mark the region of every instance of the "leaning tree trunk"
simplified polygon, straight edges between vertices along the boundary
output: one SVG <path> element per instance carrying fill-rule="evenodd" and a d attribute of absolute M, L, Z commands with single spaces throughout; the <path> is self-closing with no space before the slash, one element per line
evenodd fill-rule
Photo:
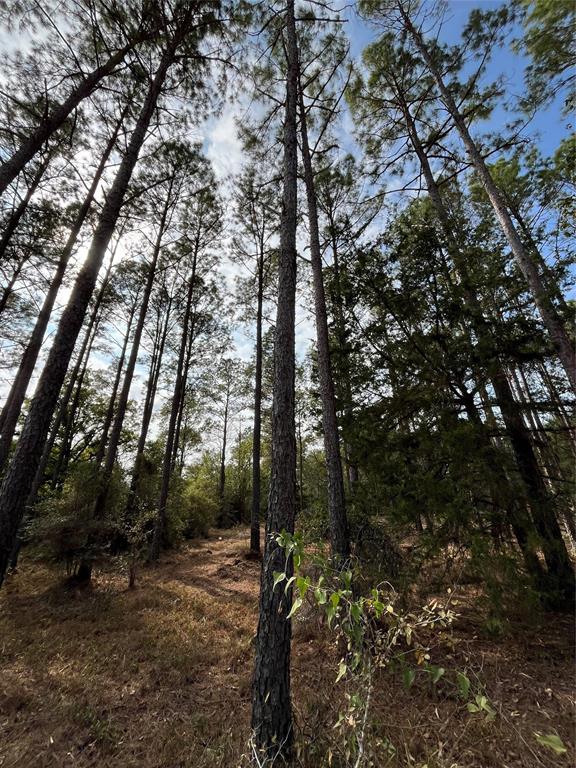
<path fill-rule="evenodd" d="M 291 621 L 288 617 L 292 602 L 291 588 L 274 589 L 274 572 L 292 572 L 292 563 L 275 539 L 283 529 L 291 534 L 294 529 L 296 496 L 295 377 L 295 319 L 297 196 L 297 133 L 298 57 L 294 5 L 294 0 L 288 0 L 286 10 L 286 48 L 287 62 L 284 131 L 284 182 L 278 272 L 278 300 L 275 333 L 272 419 L 272 464 L 264 554 L 262 566 L 253 696 L 252 725 L 255 747 L 262 755 L 263 762 L 270 765 L 276 760 L 289 760 L 292 753 L 293 733 L 290 687 Z"/>
<path fill-rule="evenodd" d="M 70 402 L 79 379 L 83 377 L 98 330 L 101 319 L 101 305 L 107 289 L 112 268 L 114 254 L 113 254 L 92 309 L 78 356 L 63 395 L 59 404 L 54 421 L 50 428 L 49 436 L 44 446 L 40 462 L 36 472 L 27 502 L 29 508 L 33 507 L 36 502 L 37 495 L 44 480 L 44 475 L 51 453 Z"/>
<path fill-rule="evenodd" d="M 250 551 L 256 554 L 260 553 L 260 526 L 261 470 L 260 466 L 261 456 L 261 414 L 262 392 L 262 330 L 263 296 L 264 256 L 262 248 L 260 255 L 258 265 L 257 308 L 256 317 L 256 335 L 254 397 L 254 411 L 252 457 L 252 491 L 251 516 Z"/>
<path fill-rule="evenodd" d="M 77 215 L 59 259 L 55 275 L 53 277 L 15 378 L 0 417 L 0 472 L 4 466 L 10 449 L 16 426 L 30 381 L 34 370 L 49 321 L 70 258 L 79 234 L 90 209 L 96 192 L 110 155 L 116 143 L 117 137 L 125 116 L 125 110 L 106 146 L 90 187 Z"/>
<path fill-rule="evenodd" d="M 115 53 L 103 64 L 87 75 L 62 104 L 58 105 L 49 113 L 15 153 L 10 158 L 0 165 L 0 195 L 4 192 L 8 186 L 47 141 L 63 124 L 68 117 L 78 106 L 82 101 L 91 95 L 105 77 L 112 74 L 128 53 L 134 46 L 136 42 L 131 42 Z"/>
<path fill-rule="evenodd" d="M 27 250 L 19 260 L 7 284 L 4 288 L 0 300 L 0 316 L 4 312 L 12 295 L 15 286 L 23 268 L 30 259 L 31 257 L 31 252 Z"/>
<path fill-rule="evenodd" d="M 156 274 L 157 265 L 161 251 L 166 222 L 171 202 L 172 179 L 170 183 L 159 224 L 159 228 L 148 273 L 137 323 L 135 328 L 130 355 L 124 376 L 122 387 L 118 400 L 105 459 L 102 482 L 102 487 L 97 497 L 94 509 L 94 518 L 99 519 L 104 513 L 111 478 L 116 459 L 130 392 L 139 352 L 141 339 L 145 323 Z"/>
<path fill-rule="evenodd" d="M 3 581 L 34 477 L 39 464 L 46 437 L 78 335 L 80 331 L 105 253 L 113 233 L 127 189 L 169 68 L 173 61 L 180 38 L 176 37 L 165 51 L 157 72 L 150 84 L 147 95 L 124 156 L 106 200 L 84 265 L 78 276 L 67 306 L 62 315 L 53 345 L 38 384 L 19 442 L 0 491 L 0 586 Z"/>
<path fill-rule="evenodd" d="M 4 259 L 5 254 L 13 235 L 26 211 L 33 195 L 37 189 L 51 159 L 51 153 L 49 152 L 39 165 L 29 186 L 25 195 L 13 211 L 3 231 L 0 240 L 0 260 Z"/>
<path fill-rule="evenodd" d="M 100 308 L 109 281 L 114 255 L 113 254 L 92 310 L 81 347 L 75 364 L 57 411 L 42 453 L 41 459 L 35 475 L 27 501 L 26 515 L 29 519 L 33 517 L 39 491 L 44 481 L 44 474 L 54 445 L 74 391 L 80 389 L 87 369 L 89 359 L 101 319 Z M 12 552 L 10 565 L 11 569 L 16 569 L 22 541 L 19 533 Z M 59 475 L 56 471 L 53 478 L 55 486 Z"/>
<path fill-rule="evenodd" d="M 98 471 L 106 454 L 106 448 L 108 443 L 109 433 L 114 419 L 114 415 L 116 411 L 116 400 L 123 376 L 124 364 L 132 330 L 132 325 L 137 305 L 135 301 L 131 308 L 128 316 L 126 329 L 119 358 L 116 367 L 116 372 L 111 392 L 99 442 L 94 457 L 94 466 Z"/>
<path fill-rule="evenodd" d="M 474 167 L 486 192 L 521 272 L 524 276 L 548 332 L 574 390 L 576 393 L 576 351 L 550 298 L 549 292 L 543 283 L 536 266 L 522 243 L 502 195 L 494 181 L 481 153 L 471 136 L 465 121 L 443 79 L 440 72 L 428 50 L 420 33 L 414 27 L 405 13 L 406 25 L 435 79 L 445 104 L 460 135 Z"/>
<path fill-rule="evenodd" d="M 330 355 L 328 323 L 322 265 L 322 260 L 319 233 L 317 204 L 313 170 L 308 138 L 306 115 L 303 92 L 300 82 L 299 94 L 302 153 L 305 185 L 307 194 L 311 262 L 314 288 L 318 367 L 323 424 L 325 456 L 328 484 L 328 506 L 332 555 L 335 561 L 341 566 L 347 563 L 350 557 L 350 545 L 341 459 L 334 386 Z"/>
<path fill-rule="evenodd" d="M 0 239 L 0 261 L 4 259 L 8 247 L 20 221 L 24 214 L 33 195 L 36 190 L 47 167 L 49 162 L 50 156 L 48 156 L 40 165 L 24 197 L 13 212 L 7 223 Z M 0 297 L 0 316 L 3 313 L 7 306 L 17 281 L 24 266 L 31 259 L 31 252 L 27 249 L 18 261 L 12 274 Z"/>
<path fill-rule="evenodd" d="M 534 450 L 501 362 L 496 354 L 490 368 L 490 378 L 513 450 L 519 472 L 527 493 L 534 525 L 542 540 L 542 546 L 550 578 L 549 591 L 562 593 L 559 603 L 570 602 L 574 587 L 573 573 L 568 553 L 552 507 L 552 501 L 544 485 Z M 449 253 L 462 282 L 464 297 L 477 337 L 487 341 L 490 347 L 494 346 L 493 335 L 471 283 L 466 262 L 454 232 L 424 148 L 419 138 L 416 126 L 405 101 L 400 99 L 411 142 L 418 157 L 429 194 L 447 241 Z M 541 570 L 535 556 L 530 551 L 529 521 L 513 511 L 514 519 L 510 521 L 526 561 L 539 585 L 542 586 Z M 398 94 L 401 90 L 395 82 Z"/>
<path fill-rule="evenodd" d="M 435 80 L 445 106 L 452 118 L 476 172 L 485 190 L 519 268 L 525 279 L 552 342 L 574 390 L 576 393 L 576 350 L 550 298 L 549 293 L 541 278 L 536 265 L 524 246 L 503 198 L 478 147 L 470 134 L 466 121 L 444 81 L 442 75 L 427 46 L 420 31 L 416 29 L 401 3 L 398 6 L 406 28 Z"/>

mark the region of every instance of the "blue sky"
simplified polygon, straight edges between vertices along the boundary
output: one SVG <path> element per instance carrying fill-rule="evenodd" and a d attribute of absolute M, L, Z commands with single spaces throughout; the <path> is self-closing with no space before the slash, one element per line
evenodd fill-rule
<path fill-rule="evenodd" d="M 242 112 L 242 106 L 237 102 L 227 106 L 219 116 L 214 116 L 196 129 L 194 138 L 202 140 L 208 156 L 214 165 L 217 176 L 223 180 L 239 170 L 244 160 L 236 132 L 235 117 Z M 561 98 L 540 112 L 527 128 L 525 132 L 545 156 L 552 154 L 571 128 L 569 119 L 562 115 Z M 524 71 L 527 61 L 508 47 L 503 47 L 494 53 L 486 77 L 487 81 L 504 73 L 507 77 L 507 92 L 510 100 L 524 92 Z M 448 43 L 457 42 L 473 8 L 490 9 L 502 5 L 498 0 L 449 0 L 441 37 Z M 368 26 L 350 9 L 345 29 L 350 39 L 352 56 L 357 59 L 366 45 L 377 36 L 378 31 Z M 303 357 L 315 335 L 313 321 L 305 301 L 301 301 L 298 312 L 297 338 L 299 355 Z M 234 334 L 235 353 L 247 359 L 251 356 L 253 348 L 252 329 L 238 325 Z M 499 106 L 484 125 L 475 126 L 475 131 L 492 130 L 513 116 Z M 16 36 L 0 29 L 0 50 L 9 51 L 17 45 L 26 46 L 26 37 Z M 231 294 L 238 267 L 224 258 L 221 268 L 222 275 Z M 350 119 L 343 119 L 342 134 L 344 151 L 353 148 L 352 126 Z M 144 379 L 144 370 L 139 368 L 139 381 L 134 383 L 136 391 Z M 61 293 L 59 304 L 67 298 L 67 290 Z M 108 360 L 97 361 L 104 366 Z M 305 239 L 307 234 L 303 230 L 301 236 Z"/>
<path fill-rule="evenodd" d="M 562 98 L 557 98 L 554 103 L 539 111 L 525 131 L 537 144 L 543 155 L 552 155 L 562 139 L 566 137 L 573 127 L 569 118 L 562 115 Z M 525 90 L 524 74 L 527 61 L 525 57 L 516 53 L 509 47 L 501 47 L 493 54 L 485 76 L 486 81 L 504 74 L 507 78 L 507 94 L 510 99 L 515 96 L 521 96 Z M 503 4 L 502 0 L 448 0 L 441 35 L 441 39 L 448 43 L 455 43 L 459 41 L 461 33 L 467 22 L 472 9 L 492 10 L 499 7 Z M 366 45 L 378 35 L 378 31 L 372 28 L 353 12 L 349 15 L 346 28 L 351 44 L 351 53 L 354 58 L 359 58 Z M 496 127 L 505 119 L 509 119 L 512 113 L 498 107 L 486 125 L 489 130 Z M 523 31 L 519 25 L 512 33 L 512 37 L 520 37 Z"/>
<path fill-rule="evenodd" d="M 229 106 L 218 118 L 210 120 L 205 134 L 205 146 L 219 178 L 225 178 L 239 169 L 244 159 L 235 131 L 234 118 L 243 109 L 236 103 Z M 562 117 L 561 98 L 540 112 L 526 128 L 524 134 L 537 145 L 543 155 L 551 155 L 568 132 L 567 119 Z M 527 59 L 516 53 L 509 46 L 500 48 L 493 55 L 484 78 L 484 83 L 505 74 L 507 79 L 506 90 L 507 99 L 513 104 L 525 91 L 524 75 Z M 440 37 L 447 43 L 457 43 L 473 8 L 489 10 L 501 6 L 500 0 L 449 0 Z M 350 41 L 352 58 L 359 60 L 363 50 L 380 33 L 360 18 L 352 7 L 345 11 L 346 20 L 345 31 Z M 305 302 L 300 302 L 298 314 L 297 341 L 299 356 L 303 357 L 315 335 L 313 320 Z M 485 130 L 490 132 L 502 126 L 518 114 L 499 105 L 488 120 L 474 126 L 473 131 L 478 134 Z M 344 104 L 344 110 L 338 135 L 342 151 L 359 152 L 353 137 L 354 126 Z M 239 353 L 247 358 L 252 354 L 253 344 L 251 329 L 238 327 L 234 335 L 234 342 Z M 224 265 L 226 275 L 231 286 L 236 266 Z M 512 32 L 511 37 L 520 37 L 523 31 L 520 27 Z M 306 248 L 306 232 L 301 230 L 302 247 Z"/>

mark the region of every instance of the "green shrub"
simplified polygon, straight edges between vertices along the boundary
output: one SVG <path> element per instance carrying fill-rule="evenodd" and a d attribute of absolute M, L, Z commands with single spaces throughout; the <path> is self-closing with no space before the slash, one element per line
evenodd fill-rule
<path fill-rule="evenodd" d="M 98 560 L 108 555 L 111 543 L 121 530 L 121 517 L 126 499 L 126 486 L 119 472 L 115 470 L 110 482 L 105 513 L 100 519 L 94 519 L 94 505 L 102 486 L 102 476 L 89 461 L 76 464 L 61 491 L 45 498 L 37 505 L 24 533 L 34 544 L 38 544 L 38 553 L 56 562 L 65 563 L 68 572 L 72 572 L 82 559 Z"/>

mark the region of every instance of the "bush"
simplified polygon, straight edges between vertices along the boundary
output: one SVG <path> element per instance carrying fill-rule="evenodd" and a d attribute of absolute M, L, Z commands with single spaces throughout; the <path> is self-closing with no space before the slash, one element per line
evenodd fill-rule
<path fill-rule="evenodd" d="M 207 493 L 201 489 L 198 489 L 192 486 L 187 489 L 184 495 L 184 506 L 185 520 L 184 535 L 187 539 L 199 536 L 207 536 L 209 528 L 214 524 L 219 512 L 219 507 L 217 502 Z"/>
<path fill-rule="evenodd" d="M 105 513 L 101 519 L 94 519 L 94 504 L 102 486 L 102 478 L 91 463 L 83 462 L 75 466 L 60 492 L 44 499 L 35 507 L 35 515 L 27 525 L 25 533 L 33 543 L 38 543 L 40 555 L 65 565 L 68 572 L 73 572 L 82 559 L 97 560 L 108 554 L 111 543 L 121 530 L 121 518 L 126 498 L 126 486 L 118 472 L 114 472 L 110 482 Z"/>

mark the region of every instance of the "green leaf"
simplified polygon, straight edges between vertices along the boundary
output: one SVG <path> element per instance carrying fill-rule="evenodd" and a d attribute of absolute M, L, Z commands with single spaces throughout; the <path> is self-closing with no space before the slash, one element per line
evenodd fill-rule
<path fill-rule="evenodd" d="M 438 682 L 445 673 L 445 669 L 441 667 L 433 666 L 429 666 L 428 669 L 431 675 L 432 683 L 435 684 Z"/>
<path fill-rule="evenodd" d="M 461 672 L 456 672 L 457 680 L 457 684 L 460 694 L 464 699 L 468 698 L 470 689 L 470 680 L 465 674 Z"/>
<path fill-rule="evenodd" d="M 402 676 L 404 685 L 408 690 L 412 685 L 416 676 L 416 672 L 409 667 L 405 667 L 402 672 Z"/>
<path fill-rule="evenodd" d="M 318 605 L 322 605 L 326 604 L 327 600 L 327 594 L 325 589 L 320 588 L 316 588 L 314 591 L 315 598 Z"/>
<path fill-rule="evenodd" d="M 331 602 L 327 607 L 327 616 L 328 626 L 331 627 L 331 624 L 336 614 L 336 608 Z"/>
<path fill-rule="evenodd" d="M 273 579 L 274 577 L 273 585 L 273 589 L 275 589 L 278 584 L 285 579 L 286 576 L 284 572 L 273 572 Z"/>
<path fill-rule="evenodd" d="M 309 585 L 309 579 L 304 577 L 299 576 L 296 580 L 296 585 L 299 592 L 301 598 L 304 598 L 308 589 Z"/>
<path fill-rule="evenodd" d="M 341 575 L 342 581 L 347 589 L 350 589 L 352 580 L 352 573 L 349 569 L 348 571 L 343 571 Z"/>
<path fill-rule="evenodd" d="M 302 598 L 298 596 L 294 600 L 290 611 L 287 618 L 291 618 L 301 606 L 303 602 Z"/>
<path fill-rule="evenodd" d="M 347 667 L 347 663 L 346 665 L 345 661 L 340 661 L 338 670 L 338 674 L 335 682 L 339 682 L 346 673 L 348 668 Z"/>
<path fill-rule="evenodd" d="M 551 749 L 557 754 L 563 754 L 567 752 L 567 749 L 560 738 L 557 734 L 549 734 L 543 735 L 535 731 L 535 737 L 538 743 Z"/>

